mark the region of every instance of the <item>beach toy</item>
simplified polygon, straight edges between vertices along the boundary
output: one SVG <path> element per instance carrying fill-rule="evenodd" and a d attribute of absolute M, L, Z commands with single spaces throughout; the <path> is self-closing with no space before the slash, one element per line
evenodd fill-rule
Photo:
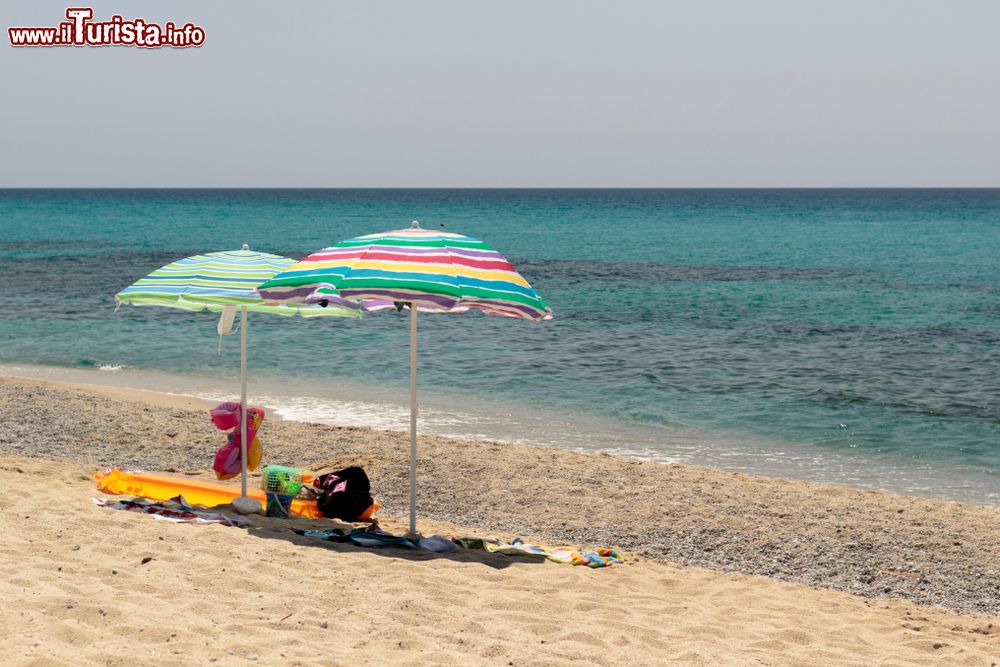
<path fill-rule="evenodd" d="M 241 474 L 241 442 L 240 425 L 241 405 L 237 402 L 225 402 L 210 411 L 212 422 L 221 430 L 231 430 L 227 437 L 229 442 L 217 451 L 213 466 L 218 480 L 231 479 Z M 256 407 L 248 407 L 247 438 L 250 443 L 247 452 L 247 470 L 255 470 L 260 463 L 262 456 L 262 446 L 257 435 L 265 415 L 264 410 Z"/>
<path fill-rule="evenodd" d="M 292 516 L 291 509 L 291 503 L 295 497 L 294 495 L 274 493 L 275 492 L 266 492 L 266 505 L 265 514 L 267 517 L 282 518 L 289 518 Z"/>
<path fill-rule="evenodd" d="M 220 430 L 230 430 L 239 427 L 240 403 L 236 402 L 225 402 L 210 411 L 210 416 L 215 426 Z"/>
<path fill-rule="evenodd" d="M 99 491 L 109 494 L 140 496 L 155 500 L 167 501 L 180 495 L 191 505 L 207 507 L 230 504 L 241 496 L 241 486 L 201 480 L 171 475 L 123 471 L 114 469 L 94 474 Z M 289 513 L 295 516 L 310 518 L 322 518 L 323 514 L 318 510 L 315 500 L 293 498 L 288 505 Z M 247 495 L 264 505 L 266 501 L 266 492 L 260 489 L 248 488 Z"/>
<path fill-rule="evenodd" d="M 261 472 L 261 489 L 267 492 L 296 496 L 300 493 L 303 485 L 303 475 L 301 469 L 275 465 L 271 465 L 264 468 Z"/>
<path fill-rule="evenodd" d="M 267 517 L 289 518 L 291 514 L 291 502 L 301 491 L 303 484 L 301 470 L 283 466 L 272 465 L 264 468 L 261 472 L 261 489 L 265 491 L 267 501 L 265 513 Z"/>

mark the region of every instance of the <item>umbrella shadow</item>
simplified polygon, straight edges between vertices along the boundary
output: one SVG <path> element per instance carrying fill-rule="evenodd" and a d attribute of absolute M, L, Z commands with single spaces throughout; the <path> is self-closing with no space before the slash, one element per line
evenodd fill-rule
<path fill-rule="evenodd" d="M 252 526 L 244 528 L 249 534 L 262 539 L 286 541 L 297 546 L 323 549 L 346 553 L 364 553 L 378 556 L 417 562 L 444 559 L 460 563 L 476 563 L 495 569 L 502 569 L 521 564 L 542 564 L 547 560 L 544 555 L 530 554 L 506 555 L 483 550 L 459 548 L 449 553 L 438 553 L 410 547 L 389 544 L 372 547 L 363 547 L 347 542 L 327 541 L 298 534 L 291 528 L 310 529 L 322 529 L 334 526 L 344 526 L 344 524 L 315 521 L 268 519 L 256 517 Z"/>

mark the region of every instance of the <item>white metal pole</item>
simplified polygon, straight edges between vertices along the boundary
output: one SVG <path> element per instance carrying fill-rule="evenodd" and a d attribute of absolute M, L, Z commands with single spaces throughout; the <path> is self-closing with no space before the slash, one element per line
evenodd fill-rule
<path fill-rule="evenodd" d="M 417 306 L 411 302 L 410 351 L 411 372 L 410 378 L 410 515 L 409 533 L 416 536 L 416 467 L 417 445 L 417 417 L 418 413 L 417 398 Z"/>
<path fill-rule="evenodd" d="M 248 407 L 247 396 L 247 333 L 248 319 L 247 306 L 242 306 L 241 311 L 241 419 L 241 494 L 244 499 L 247 495 L 247 453 L 248 449 L 247 436 L 247 411 Z"/>

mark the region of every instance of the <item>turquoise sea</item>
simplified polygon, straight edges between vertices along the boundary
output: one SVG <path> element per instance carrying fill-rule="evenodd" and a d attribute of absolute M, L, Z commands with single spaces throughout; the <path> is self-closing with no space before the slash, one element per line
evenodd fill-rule
<path fill-rule="evenodd" d="M 550 303 L 556 319 L 539 324 L 475 315 L 431 315 L 421 318 L 420 382 L 425 431 L 564 446 L 1000 505 L 1000 190 L 0 190 L 0 371 L 156 388 L 221 398 L 237 395 L 238 341 L 227 337 L 220 351 L 212 315 L 148 308 L 114 309 L 113 293 L 166 262 L 198 252 L 250 247 L 297 258 L 349 236 L 407 226 L 411 220 L 480 238 L 504 253 Z M 405 428 L 408 373 L 408 331 L 404 315 L 381 313 L 356 321 L 255 316 L 250 325 L 252 397 L 289 417 Z"/>

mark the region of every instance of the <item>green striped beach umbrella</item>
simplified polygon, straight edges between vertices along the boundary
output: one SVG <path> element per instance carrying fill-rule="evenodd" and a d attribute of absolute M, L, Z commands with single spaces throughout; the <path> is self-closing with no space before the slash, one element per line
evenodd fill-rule
<path fill-rule="evenodd" d="M 356 303 L 339 302 L 322 307 L 317 305 L 291 304 L 274 305 L 266 303 L 255 291 L 259 285 L 295 264 L 295 260 L 277 255 L 252 251 L 245 244 L 241 250 L 199 254 L 176 261 L 159 268 L 115 295 L 117 305 L 158 306 L 194 311 L 206 310 L 223 313 L 219 323 L 219 334 L 228 332 L 236 312 L 240 311 L 241 362 L 240 371 L 242 415 L 247 414 L 247 348 L 248 312 L 260 312 L 278 315 L 310 317 L 323 316 L 360 317 L 360 308 Z M 241 420 L 242 496 L 246 498 L 247 487 L 246 452 L 246 418 Z"/>
<path fill-rule="evenodd" d="M 356 237 L 316 252 L 260 286 L 259 293 L 270 303 L 317 303 L 335 306 L 347 300 L 358 300 L 368 310 L 409 307 L 411 315 L 410 376 L 410 534 L 416 534 L 417 348 L 417 311 L 456 313 L 477 310 L 487 314 L 537 321 L 551 319 L 553 313 L 546 303 L 502 255 L 482 241 L 456 233 L 421 229 L 416 221 L 411 228 Z"/>

